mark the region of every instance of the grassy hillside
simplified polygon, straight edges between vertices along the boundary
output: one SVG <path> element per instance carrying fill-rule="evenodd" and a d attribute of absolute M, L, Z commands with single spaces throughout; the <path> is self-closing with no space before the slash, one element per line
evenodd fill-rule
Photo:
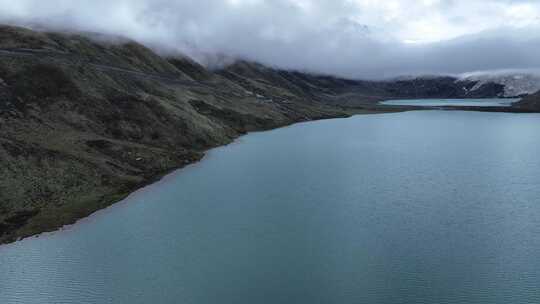
<path fill-rule="evenodd" d="M 86 36 L 35 32 L 21 28 L 0 27 L 0 243 L 39 232 L 52 230 L 81 218 L 120 199 L 135 189 L 174 169 L 200 159 L 206 149 L 227 143 L 247 131 L 268 129 L 304 120 L 346 116 L 347 112 L 341 109 L 315 103 L 300 91 L 292 91 L 285 87 L 257 85 L 264 97 L 248 91 L 254 89 L 210 72 L 186 58 L 163 58 L 141 45 L 127 40 L 107 40 L 102 37 L 87 38 Z M 281 102 L 267 101 L 277 95 L 288 99 Z"/>

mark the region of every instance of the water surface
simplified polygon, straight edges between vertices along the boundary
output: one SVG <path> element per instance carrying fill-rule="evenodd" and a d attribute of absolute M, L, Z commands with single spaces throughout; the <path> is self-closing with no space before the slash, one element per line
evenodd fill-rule
<path fill-rule="evenodd" d="M 490 99 L 416 99 L 394 100 L 384 101 L 380 104 L 390 105 L 413 106 L 439 107 L 446 106 L 463 106 L 486 107 L 508 107 L 512 105 L 512 103 L 519 101 L 521 99 L 499 98 L 494 98 Z"/>
<path fill-rule="evenodd" d="M 207 159 L 133 195 L 126 201 L 99 213 L 66 230 L 0 247 L 0 303 L 111 303 L 276 304 L 352 303 L 501 304 L 540 303 L 540 115 L 439 111 L 420 111 L 394 114 L 357 116 L 352 118 L 307 123 L 268 132 L 250 134 L 234 144 L 213 150 Z"/>

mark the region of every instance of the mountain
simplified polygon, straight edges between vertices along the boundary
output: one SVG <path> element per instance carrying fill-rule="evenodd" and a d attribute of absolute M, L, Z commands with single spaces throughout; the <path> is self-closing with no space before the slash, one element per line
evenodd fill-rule
<path fill-rule="evenodd" d="M 475 98 L 496 97 L 501 96 L 504 90 L 504 86 L 494 83 L 489 82 L 481 83 L 474 81 L 447 76 L 438 76 L 436 77 L 420 77 L 391 81 L 386 82 L 385 90 L 389 96 L 405 98 Z"/>
<path fill-rule="evenodd" d="M 351 111 L 318 102 L 313 97 L 328 93 L 324 90 L 310 92 L 307 82 L 283 79 L 278 71 L 266 70 L 256 64 L 246 64 L 246 70 L 235 69 L 243 64 L 215 73 L 184 57 L 166 58 L 133 41 L 84 35 L 37 32 L 22 28 L 3 26 L 0 30 L 0 243 L 41 232 L 54 230 L 119 200 L 134 190 L 172 170 L 201 159 L 206 149 L 231 142 L 236 137 L 249 131 L 270 129 L 300 121 L 349 116 Z"/>
<path fill-rule="evenodd" d="M 216 71 L 209 70 L 192 60 L 183 56 L 163 57 L 143 45 L 127 39 L 96 34 L 56 33 L 40 32 L 18 27 L 0 26 L 0 243 L 59 228 L 120 200 L 134 190 L 154 181 L 166 173 L 201 159 L 207 149 L 227 143 L 249 131 L 270 129 L 301 121 L 348 116 L 352 114 L 392 111 L 392 107 L 378 107 L 377 101 L 390 98 L 451 97 L 497 97 L 504 88 L 493 84 L 483 84 L 476 90 L 469 89 L 477 85 L 476 81 L 460 81 L 451 77 L 423 78 L 395 81 L 369 81 L 351 80 L 292 71 L 285 71 L 251 62 L 240 61 Z"/>
<path fill-rule="evenodd" d="M 540 76 L 535 73 L 531 73 L 523 72 L 519 73 L 515 72 L 516 73 L 491 73 L 493 74 L 484 73 L 466 76 L 462 80 L 467 81 L 478 82 L 472 89 L 473 91 L 478 89 L 482 86 L 488 84 L 495 84 L 504 88 L 501 97 L 519 97 L 532 94 L 540 90 Z"/>
<path fill-rule="evenodd" d="M 343 106 L 372 106 L 379 101 L 387 99 L 404 98 L 489 98 L 502 96 L 505 89 L 504 85 L 488 82 L 480 83 L 476 81 L 447 76 L 427 77 L 412 77 L 381 81 L 343 79 L 331 76 L 316 75 L 294 71 L 288 71 L 271 68 L 260 64 L 243 61 L 239 61 L 217 72 L 220 75 L 235 82 L 242 83 L 244 87 L 252 87 L 256 92 L 258 87 L 263 91 L 277 93 L 273 88 L 277 87 L 306 96 L 321 103 Z"/>

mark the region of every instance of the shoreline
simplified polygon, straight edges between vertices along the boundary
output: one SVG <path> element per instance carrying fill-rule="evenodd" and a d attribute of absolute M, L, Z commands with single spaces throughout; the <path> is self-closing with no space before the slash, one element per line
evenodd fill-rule
<path fill-rule="evenodd" d="M 201 151 L 200 157 L 182 164 L 179 166 L 152 176 L 143 182 L 132 187 L 120 192 L 104 196 L 102 200 L 95 202 L 91 212 L 78 216 L 71 217 L 65 224 L 53 224 L 53 228 L 40 231 L 36 231 L 13 240 L 0 240 L 0 248 L 33 238 L 37 238 L 58 232 L 69 230 L 82 221 L 88 220 L 102 212 L 124 203 L 129 203 L 130 198 L 135 195 L 156 184 L 163 182 L 177 174 L 181 174 L 191 167 L 206 159 L 211 152 L 217 149 L 225 147 L 236 143 L 245 136 L 253 133 L 264 132 L 290 127 L 298 124 L 315 122 L 325 120 L 349 118 L 354 116 L 361 115 L 389 114 L 402 112 L 428 110 L 457 111 L 473 111 L 503 113 L 539 113 L 536 111 L 529 111 L 512 107 L 480 107 L 458 106 L 432 107 L 380 105 L 376 104 L 369 107 L 357 108 L 347 108 L 347 115 L 341 116 L 337 115 L 301 121 L 296 121 L 270 128 L 263 128 L 251 131 L 244 134 L 240 134 L 229 142 L 222 145 L 213 146 Z"/>
<path fill-rule="evenodd" d="M 116 193 L 104 196 L 102 200 L 95 202 L 91 212 L 82 216 L 75 216 L 71 218 L 65 224 L 53 224 L 53 228 L 40 231 L 36 231 L 13 240 L 0 240 L 0 248 L 8 246 L 27 240 L 41 237 L 63 231 L 68 231 L 82 221 L 88 220 L 99 213 L 104 212 L 108 209 L 128 202 L 131 197 L 151 186 L 163 182 L 177 174 L 183 173 L 187 169 L 192 166 L 196 165 L 208 157 L 208 155 L 211 151 L 231 145 L 236 143 L 245 136 L 253 133 L 264 132 L 290 127 L 298 124 L 315 122 L 325 120 L 349 118 L 358 115 L 385 114 L 402 112 L 405 110 L 389 109 L 349 109 L 347 115 L 340 115 L 324 117 L 308 120 L 296 121 L 270 128 L 263 128 L 247 132 L 234 138 L 229 142 L 224 144 L 211 147 L 202 151 L 199 158 L 192 160 L 179 166 L 152 176 L 143 182 L 121 192 Z"/>

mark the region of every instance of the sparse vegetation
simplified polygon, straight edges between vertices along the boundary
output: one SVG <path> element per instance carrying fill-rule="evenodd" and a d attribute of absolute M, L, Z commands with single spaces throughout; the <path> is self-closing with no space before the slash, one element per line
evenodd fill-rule
<path fill-rule="evenodd" d="M 0 195 L 0 243 L 61 227 L 115 202 L 137 188 L 149 183 L 165 173 L 200 159 L 206 149 L 228 143 L 245 131 L 273 128 L 305 119 L 344 116 L 347 112 L 333 107 L 311 103 L 302 96 L 289 93 L 286 89 L 275 89 L 267 94 L 294 95 L 296 106 L 284 108 L 277 104 L 261 104 L 256 97 L 244 95 L 245 88 L 231 80 L 204 70 L 204 68 L 189 60 L 172 60 L 173 64 L 134 42 L 122 43 L 92 41 L 84 36 L 40 33 L 13 27 L 0 27 L 1 49 L 14 51 L 1 54 L 0 61 Z M 205 84 L 194 82 L 192 77 L 209 82 Z M 17 48 L 26 49 L 21 54 Z M 33 54 L 32 49 L 41 50 Z"/>
<path fill-rule="evenodd" d="M 0 28 L 0 190 L 0 243 L 59 228 L 119 200 L 137 188 L 149 183 L 170 171 L 201 159 L 206 149 L 228 143 L 245 132 L 273 128 L 301 121 L 347 116 L 353 113 L 368 113 L 399 110 L 404 108 L 379 107 L 374 102 L 399 93 L 399 97 L 460 97 L 473 84 L 455 83 L 455 79 L 425 80 L 411 80 L 394 83 L 347 80 L 278 70 L 247 62 L 238 62 L 220 71 L 212 72 L 186 58 L 163 58 L 137 43 L 121 39 L 94 39 L 74 34 L 40 33 L 24 29 L 4 26 Z M 495 94 L 499 87 L 486 88 L 483 94 Z M 538 102 L 524 105 L 538 108 Z"/>

